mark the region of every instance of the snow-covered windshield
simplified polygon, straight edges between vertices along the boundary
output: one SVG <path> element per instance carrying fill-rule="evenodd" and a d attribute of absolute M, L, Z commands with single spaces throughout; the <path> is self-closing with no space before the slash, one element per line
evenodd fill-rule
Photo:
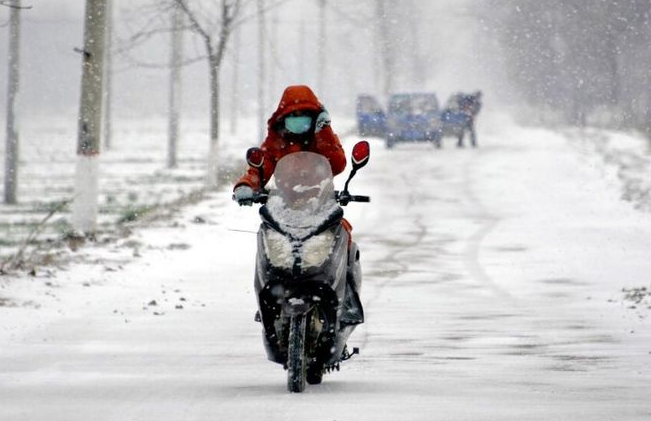
<path fill-rule="evenodd" d="M 330 164 L 326 158 L 321 155 L 310 152 L 299 152 L 285 156 L 277 163 L 269 196 L 266 206 L 270 214 L 283 230 L 299 238 L 308 235 L 334 212 L 339 208 L 335 199 L 333 178 Z"/>

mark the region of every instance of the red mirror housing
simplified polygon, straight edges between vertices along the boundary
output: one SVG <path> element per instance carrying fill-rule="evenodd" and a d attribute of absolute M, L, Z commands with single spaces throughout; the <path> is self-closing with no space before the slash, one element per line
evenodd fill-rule
<path fill-rule="evenodd" d="M 256 168 L 261 168 L 264 163 L 264 154 L 261 149 L 256 147 L 251 147 L 253 148 L 248 149 L 246 155 L 246 160 L 249 166 Z"/>
<path fill-rule="evenodd" d="M 354 145 L 351 158 L 352 162 L 354 168 L 360 168 L 364 166 L 368 161 L 370 154 L 370 144 L 366 141 L 361 141 Z"/>

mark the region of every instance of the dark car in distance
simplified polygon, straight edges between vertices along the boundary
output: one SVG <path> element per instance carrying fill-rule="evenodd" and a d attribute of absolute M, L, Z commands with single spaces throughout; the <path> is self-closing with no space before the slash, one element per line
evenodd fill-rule
<path fill-rule="evenodd" d="M 357 98 L 356 108 L 358 131 L 359 136 L 365 136 L 384 137 L 386 132 L 386 116 L 380 104 L 373 96 L 367 95 L 359 95 Z"/>
<path fill-rule="evenodd" d="M 432 142 L 436 147 L 440 147 L 442 138 L 439 103 L 435 93 L 404 93 L 392 95 L 389 100 L 388 111 L 386 117 L 386 147 L 391 148 L 397 143 L 401 142 L 424 141 Z"/>

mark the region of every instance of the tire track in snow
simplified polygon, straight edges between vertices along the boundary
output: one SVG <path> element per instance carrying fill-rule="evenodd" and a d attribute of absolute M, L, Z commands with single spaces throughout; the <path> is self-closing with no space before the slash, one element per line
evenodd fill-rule
<path fill-rule="evenodd" d="M 401 243 L 399 247 L 392 247 L 381 260 L 396 265 L 399 269 L 388 275 L 380 282 L 374 285 L 374 293 L 371 297 L 364 301 L 364 309 L 366 310 L 372 307 L 382 294 L 387 286 L 398 277 L 409 270 L 408 260 L 400 257 L 400 255 L 411 250 L 421 244 L 426 237 L 428 232 L 427 226 L 422 221 L 422 215 L 417 215 L 413 222 L 418 229 L 414 239 L 408 243 Z M 361 347 L 366 347 L 369 341 L 369 333 L 365 325 L 361 325 L 365 327 L 361 333 Z M 416 198 L 413 190 L 408 196 L 406 207 L 408 209 L 412 207 L 416 202 Z M 401 176 L 405 185 L 413 185 L 413 180 L 410 180 L 404 172 Z M 362 265 L 362 273 L 364 273 L 363 269 Z"/>
<path fill-rule="evenodd" d="M 484 153 L 476 154 L 477 150 L 471 151 L 458 151 L 462 153 L 467 152 L 466 156 L 455 169 L 463 171 L 460 178 L 460 190 L 462 195 L 466 197 L 474 213 L 466 218 L 479 223 L 479 227 L 468 237 L 458 239 L 464 242 L 461 253 L 462 264 L 465 268 L 469 277 L 488 290 L 495 296 L 514 305 L 516 300 L 509 292 L 490 277 L 480 262 L 481 247 L 484 240 L 498 225 L 501 219 L 492 215 L 484 206 L 473 190 L 472 174 L 474 165 L 478 162 L 479 156 L 484 159 Z M 393 281 L 409 271 L 409 259 L 404 258 L 412 253 L 414 249 L 420 248 L 429 235 L 428 225 L 422 220 L 426 215 L 414 212 L 410 214 L 409 210 L 413 208 L 418 202 L 415 190 L 410 190 L 406 198 L 404 209 L 401 215 L 410 215 L 409 222 L 417 229 L 408 236 L 410 241 L 392 245 L 389 240 L 393 237 L 389 232 L 371 241 L 386 243 L 387 251 L 378 261 L 396 268 L 392 270 L 382 271 L 380 281 L 373 284 L 372 294 L 363 301 L 367 314 Z M 404 186 L 418 186 L 422 174 L 415 174 L 411 172 L 404 172 L 399 175 Z M 364 324 L 358 332 L 361 347 L 367 347 L 370 341 L 369 332 Z M 452 173 L 450 179 L 454 179 L 456 173 Z M 362 262 L 363 274 L 366 265 Z M 403 239 L 406 233 L 401 233 Z"/>
<path fill-rule="evenodd" d="M 464 195 L 468 197 L 473 206 L 478 212 L 480 216 L 475 217 L 480 226 L 471 236 L 466 239 L 464 250 L 464 264 L 470 276 L 486 287 L 496 296 L 514 303 L 515 299 L 507 290 L 499 285 L 486 271 L 480 262 L 481 245 L 488 234 L 493 231 L 500 222 L 500 218 L 493 215 L 487 210 L 481 201 L 473 191 L 473 183 L 471 173 L 479 157 L 484 160 L 486 152 L 477 150 L 471 156 L 474 158 L 467 157 L 463 163 L 463 183 Z"/>

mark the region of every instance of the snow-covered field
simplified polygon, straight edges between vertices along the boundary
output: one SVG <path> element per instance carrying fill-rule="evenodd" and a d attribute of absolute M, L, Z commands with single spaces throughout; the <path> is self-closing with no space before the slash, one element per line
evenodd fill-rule
<path fill-rule="evenodd" d="M 252 320 L 256 308 L 252 285 L 257 211 L 232 204 L 228 185 L 166 218 L 152 220 L 148 227 L 139 227 L 129 237 L 84 247 L 84 259 L 62 270 L 37 269 L 34 276 L 0 277 L 0 420 L 168 420 L 191 419 L 272 420 L 643 420 L 651 419 L 651 330 L 650 325 L 651 215 L 639 202 L 622 200 L 623 183 L 595 143 L 595 133 L 560 134 L 549 130 L 516 127 L 504 119 L 481 120 L 478 149 L 457 149 L 450 138 L 441 151 L 427 145 L 409 144 L 387 151 L 379 140 L 372 140 L 371 162 L 351 184 L 352 193 L 372 195 L 371 204 L 352 204 L 345 210 L 363 254 L 364 284 L 362 294 L 367 320 L 352 336 L 350 346 L 359 346 L 362 353 L 301 395 L 287 393 L 283 368 L 265 360 L 259 325 Z M 356 139 L 350 137 L 344 143 L 348 152 Z M 616 135 L 637 146 L 632 137 Z"/>
<path fill-rule="evenodd" d="M 177 168 L 166 169 L 167 144 L 166 121 L 160 117 L 147 120 L 120 120 L 115 124 L 111 149 L 100 154 L 99 236 L 113 236 L 116 225 L 137 219 L 154 209 L 193 199 L 203 189 L 205 176 L 205 157 L 208 146 L 207 133 L 204 121 L 191 120 L 183 122 L 186 127 L 179 142 Z M 13 206 L 0 205 L 0 262 L 12 256 L 24 243 L 27 238 L 36 234 L 39 241 L 28 245 L 24 254 L 28 256 L 35 250 L 58 242 L 70 229 L 70 203 L 73 198 L 74 176 L 76 160 L 76 128 L 74 119 L 42 118 L 32 121 L 21 130 L 21 156 L 19 172 L 18 204 Z M 226 171 L 231 170 L 231 152 L 238 147 L 226 139 L 223 158 Z M 0 145 L 0 154 L 4 155 L 4 145 Z M 5 174 L 1 169 L 0 182 Z M 25 266 L 29 269 L 30 261 Z"/>

